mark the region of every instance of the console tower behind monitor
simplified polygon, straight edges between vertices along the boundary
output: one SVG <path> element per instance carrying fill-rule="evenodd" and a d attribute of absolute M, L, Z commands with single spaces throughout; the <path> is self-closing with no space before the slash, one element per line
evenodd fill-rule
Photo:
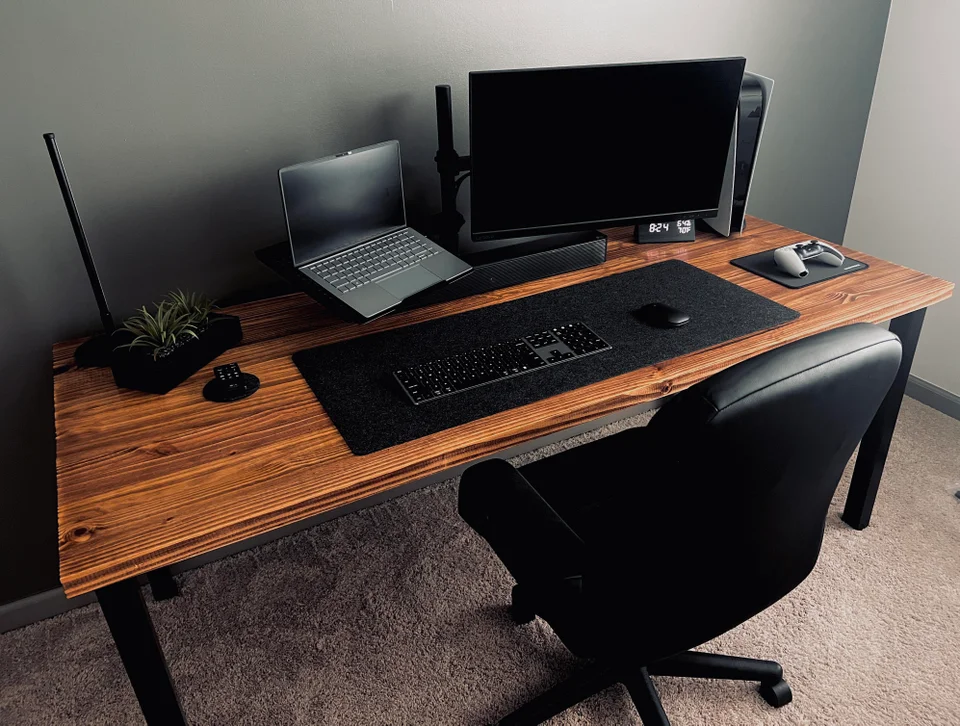
<path fill-rule="evenodd" d="M 731 138 L 718 216 L 703 219 L 703 223 L 721 235 L 728 236 L 742 232 L 745 224 L 745 214 L 763 131 L 768 115 L 774 84 L 773 80 L 753 73 L 744 73 L 736 119 Z"/>
<path fill-rule="evenodd" d="M 471 214 L 473 240 L 478 241 L 648 222 L 716 216 L 745 63 L 743 58 L 536 69 L 474 72 L 470 74 Z"/>

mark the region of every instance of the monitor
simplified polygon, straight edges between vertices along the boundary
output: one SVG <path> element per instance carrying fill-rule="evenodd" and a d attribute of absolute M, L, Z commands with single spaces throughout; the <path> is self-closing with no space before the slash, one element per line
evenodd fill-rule
<path fill-rule="evenodd" d="M 475 72 L 470 73 L 471 235 L 474 240 L 500 239 L 536 234 L 717 215 L 745 62 L 744 58 L 720 59 Z"/>
<path fill-rule="evenodd" d="M 284 168 L 279 171 L 281 191 L 294 265 L 300 266 L 406 226 L 399 142 L 393 140 Z"/>

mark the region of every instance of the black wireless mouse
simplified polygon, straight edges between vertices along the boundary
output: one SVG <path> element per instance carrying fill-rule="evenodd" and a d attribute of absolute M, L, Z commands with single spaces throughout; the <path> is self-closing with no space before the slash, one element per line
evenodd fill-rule
<path fill-rule="evenodd" d="M 689 315 L 683 311 L 663 303 L 656 302 L 644 306 L 634 313 L 641 320 L 652 326 L 662 328 L 673 328 L 680 327 L 688 323 L 690 319 Z"/>

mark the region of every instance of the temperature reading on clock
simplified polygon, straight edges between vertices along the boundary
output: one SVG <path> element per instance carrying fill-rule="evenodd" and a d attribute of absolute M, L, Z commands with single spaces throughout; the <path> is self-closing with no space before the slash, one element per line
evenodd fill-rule
<path fill-rule="evenodd" d="M 695 241 L 694 223 L 692 219 L 679 219 L 659 222 L 645 222 L 636 224 L 635 237 L 637 241 L 654 243 Z"/>

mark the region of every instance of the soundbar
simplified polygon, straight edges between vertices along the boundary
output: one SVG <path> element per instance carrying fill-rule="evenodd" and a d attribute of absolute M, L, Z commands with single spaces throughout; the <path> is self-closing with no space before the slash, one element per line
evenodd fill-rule
<path fill-rule="evenodd" d="M 431 288 L 404 302 L 399 309 L 411 309 L 462 298 L 601 264 L 606 260 L 607 238 L 605 234 L 593 230 L 566 233 L 534 238 L 519 242 L 512 240 L 513 244 L 501 244 L 471 252 L 465 252 L 462 245 L 459 256 L 474 267 L 472 273 L 449 284 Z"/>

